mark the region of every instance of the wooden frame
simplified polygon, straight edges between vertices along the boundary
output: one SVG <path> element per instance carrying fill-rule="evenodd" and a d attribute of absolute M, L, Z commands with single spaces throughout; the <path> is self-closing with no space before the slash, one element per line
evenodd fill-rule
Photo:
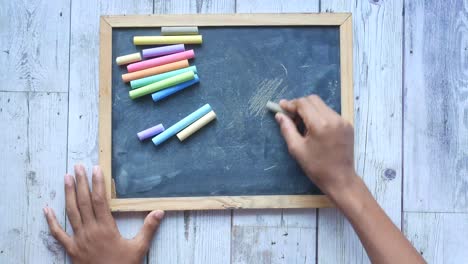
<path fill-rule="evenodd" d="M 353 74 L 352 67 L 353 61 L 352 50 L 352 18 L 350 13 L 327 13 L 325 14 L 234 14 L 212 15 L 147 15 L 125 16 L 102 16 L 100 22 L 99 105 L 99 163 L 103 169 L 108 200 L 112 211 L 148 211 L 156 209 L 167 210 L 193 210 L 216 209 L 261 208 L 315 208 L 332 207 L 330 200 L 324 195 L 280 195 L 258 196 L 220 196 L 198 197 L 139 198 L 128 198 L 122 199 L 116 198 L 113 179 L 111 178 L 112 114 L 112 28 L 117 27 L 150 27 L 173 26 L 278 26 L 292 25 L 303 26 L 339 26 L 340 38 L 341 101 L 342 116 L 353 124 Z"/>

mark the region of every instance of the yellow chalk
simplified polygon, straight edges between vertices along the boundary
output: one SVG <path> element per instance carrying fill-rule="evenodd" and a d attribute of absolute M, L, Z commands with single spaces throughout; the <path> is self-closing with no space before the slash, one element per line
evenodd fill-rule
<path fill-rule="evenodd" d="M 123 65 L 128 64 L 134 62 L 140 61 L 142 60 L 141 55 L 138 51 L 137 53 L 130 54 L 122 56 L 117 57 L 116 59 L 116 63 L 119 65 Z"/>
<path fill-rule="evenodd" d="M 201 44 L 202 42 L 202 36 L 200 35 L 186 35 L 184 36 L 134 36 L 133 41 L 135 46 L 136 45 L 155 45 L 176 44 Z"/>
<path fill-rule="evenodd" d="M 211 111 L 187 127 L 177 134 L 178 139 L 181 141 L 185 140 L 187 138 L 199 130 L 217 117 L 214 111 Z"/>

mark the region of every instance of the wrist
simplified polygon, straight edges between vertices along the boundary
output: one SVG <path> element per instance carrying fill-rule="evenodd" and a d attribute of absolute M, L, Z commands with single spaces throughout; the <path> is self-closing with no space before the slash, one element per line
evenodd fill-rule
<path fill-rule="evenodd" d="M 340 184 L 333 186 L 328 190 L 326 190 L 326 193 L 332 201 L 339 209 L 343 210 L 350 207 L 359 207 L 359 206 L 363 191 L 366 187 L 364 183 L 360 177 L 353 171 L 342 177 L 347 179 L 346 181 Z"/>

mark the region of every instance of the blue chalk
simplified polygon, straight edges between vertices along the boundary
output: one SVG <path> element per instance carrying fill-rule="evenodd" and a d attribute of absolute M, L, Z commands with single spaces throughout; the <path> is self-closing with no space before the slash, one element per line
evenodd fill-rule
<path fill-rule="evenodd" d="M 178 122 L 167 129 L 153 138 L 152 139 L 153 142 L 156 146 L 159 145 L 168 139 L 176 134 L 180 131 L 188 126 L 208 113 L 212 110 L 210 104 L 206 104 L 194 112 Z"/>
<path fill-rule="evenodd" d="M 166 89 L 161 90 L 152 94 L 152 98 L 154 102 L 156 102 L 165 98 L 173 94 L 190 86 L 194 84 L 199 82 L 199 78 L 197 74 L 195 74 L 193 79 L 179 84 Z"/>

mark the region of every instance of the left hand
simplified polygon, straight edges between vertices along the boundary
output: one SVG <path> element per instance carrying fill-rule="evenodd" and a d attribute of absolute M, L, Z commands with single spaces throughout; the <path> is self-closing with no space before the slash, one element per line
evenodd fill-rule
<path fill-rule="evenodd" d="M 73 178 L 70 174 L 65 175 L 66 211 L 74 233 L 73 236 L 68 235 L 59 224 L 57 220 L 54 212 L 51 208 L 45 207 L 44 211 L 52 236 L 62 244 L 74 263 L 141 263 L 149 248 L 152 238 L 164 215 L 164 212 L 159 210 L 151 212 L 145 219 L 143 227 L 139 233 L 135 238 L 128 240 L 122 237 L 112 216 L 107 202 L 103 176 L 101 169 L 97 166 L 93 167 L 92 188 L 92 192 L 90 191 L 86 174 L 85 169 L 82 165 L 76 165 L 75 170 L 76 186 Z"/>

